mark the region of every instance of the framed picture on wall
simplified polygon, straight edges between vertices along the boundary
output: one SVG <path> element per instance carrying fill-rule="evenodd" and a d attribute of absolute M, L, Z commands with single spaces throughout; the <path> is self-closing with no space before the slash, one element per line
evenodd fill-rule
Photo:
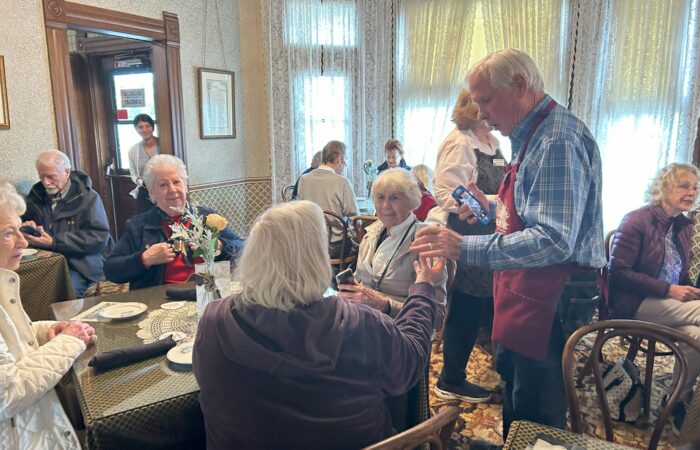
<path fill-rule="evenodd" d="M 8 102 L 4 61 L 4 57 L 0 55 L 0 129 L 9 129 L 10 127 Z"/>
<path fill-rule="evenodd" d="M 200 137 L 204 139 L 227 138 L 235 138 L 236 131 L 234 101 L 234 72 L 202 68 L 198 68 L 199 115 L 200 121 Z"/>

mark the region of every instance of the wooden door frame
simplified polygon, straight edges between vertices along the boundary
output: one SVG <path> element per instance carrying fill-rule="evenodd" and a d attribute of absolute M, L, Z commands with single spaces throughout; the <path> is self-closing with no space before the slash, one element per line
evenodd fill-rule
<path fill-rule="evenodd" d="M 164 11 L 162 20 L 149 18 L 106 9 L 78 4 L 62 0 L 43 0 L 43 5 L 54 108 L 58 148 L 68 155 L 76 169 L 81 169 L 81 150 L 78 144 L 76 95 L 74 91 L 68 44 L 68 29 L 86 31 L 150 42 L 164 49 L 164 67 L 167 79 L 158 83 L 159 89 L 155 92 L 158 109 L 159 133 L 161 152 L 173 154 L 187 163 L 184 142 L 182 98 L 182 82 L 180 60 L 180 37 L 178 16 Z M 101 166 L 89 169 L 102 170 Z"/>

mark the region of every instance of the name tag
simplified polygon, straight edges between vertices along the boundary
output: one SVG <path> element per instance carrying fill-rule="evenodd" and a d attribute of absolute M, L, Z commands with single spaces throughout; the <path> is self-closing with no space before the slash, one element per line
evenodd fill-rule
<path fill-rule="evenodd" d="M 493 165 L 497 167 L 501 167 L 505 165 L 505 161 L 504 159 L 496 158 L 497 159 L 493 159 Z"/>

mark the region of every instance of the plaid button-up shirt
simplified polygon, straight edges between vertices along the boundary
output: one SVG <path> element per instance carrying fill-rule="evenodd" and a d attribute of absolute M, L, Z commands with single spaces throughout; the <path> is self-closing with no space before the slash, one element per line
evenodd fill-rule
<path fill-rule="evenodd" d="M 603 237 L 601 192 L 602 176 L 601 160 L 597 144 L 587 127 L 568 110 L 557 104 L 535 132 L 517 172 L 515 187 L 515 208 L 524 225 L 524 230 L 506 235 L 502 234 L 463 236 L 460 261 L 465 264 L 487 267 L 494 270 L 551 266 L 556 264 L 569 263 L 585 267 L 599 268 L 605 265 Z M 510 135 L 515 160 L 539 111 L 549 103 L 551 97 L 546 95 L 526 116 Z"/>

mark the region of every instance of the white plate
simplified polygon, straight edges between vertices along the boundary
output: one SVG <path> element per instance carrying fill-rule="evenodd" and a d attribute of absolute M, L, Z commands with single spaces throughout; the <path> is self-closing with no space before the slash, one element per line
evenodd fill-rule
<path fill-rule="evenodd" d="M 131 302 L 127 303 L 121 303 L 110 306 L 99 312 L 99 315 L 104 318 L 111 319 L 125 319 L 137 316 L 147 310 L 147 306 L 145 304 L 136 302 Z"/>
<path fill-rule="evenodd" d="M 171 332 L 166 332 L 159 336 L 158 340 L 162 340 L 168 338 L 166 337 L 172 336 L 173 340 L 177 342 L 178 342 L 186 338 L 187 336 L 184 332 L 178 331 L 169 331 Z"/>
<path fill-rule="evenodd" d="M 184 306 L 186 302 L 182 301 L 176 301 L 174 302 L 170 302 L 164 303 L 160 306 L 162 309 L 171 310 L 178 309 Z"/>
<path fill-rule="evenodd" d="M 186 344 L 178 345 L 169 350 L 166 356 L 168 360 L 174 363 L 184 365 L 192 365 L 192 354 L 193 350 L 194 342 L 187 342 Z"/>
<path fill-rule="evenodd" d="M 25 248 L 21 250 L 22 257 L 34 255 L 39 251 L 37 249 L 29 248 Z"/>

